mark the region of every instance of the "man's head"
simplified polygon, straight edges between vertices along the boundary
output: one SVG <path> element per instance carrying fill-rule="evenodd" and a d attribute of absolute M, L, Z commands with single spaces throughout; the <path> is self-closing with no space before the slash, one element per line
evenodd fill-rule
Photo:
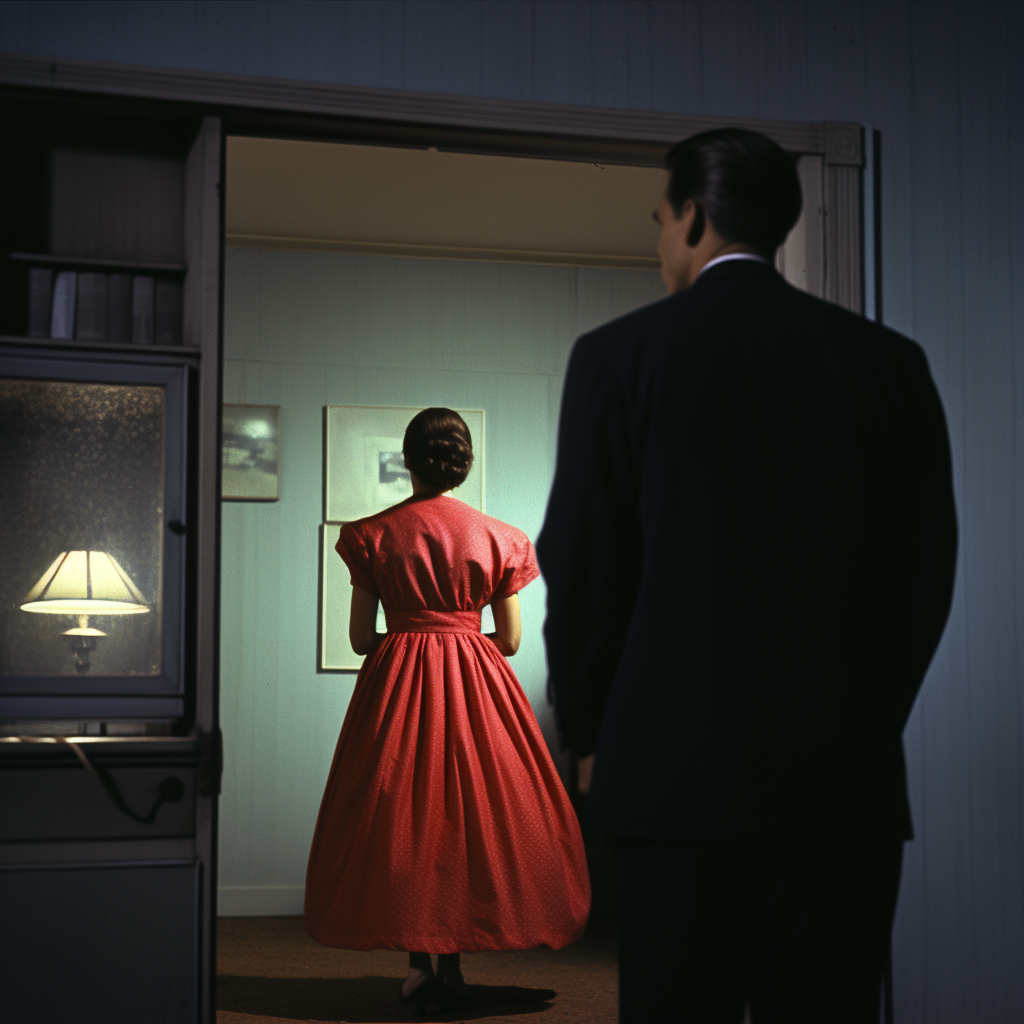
<path fill-rule="evenodd" d="M 752 252 L 770 260 L 799 217 L 802 203 L 799 181 L 791 158 L 775 142 L 754 131 L 729 128 L 704 132 L 680 142 L 667 153 L 665 162 L 669 173 L 665 193 L 655 217 L 662 229 L 659 251 L 662 261 L 662 274 L 670 293 L 691 285 L 701 269 L 711 258 L 733 252 Z"/>

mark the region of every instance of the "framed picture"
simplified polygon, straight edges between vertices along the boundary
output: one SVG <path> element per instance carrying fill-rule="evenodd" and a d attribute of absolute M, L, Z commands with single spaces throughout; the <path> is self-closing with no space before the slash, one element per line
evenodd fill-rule
<path fill-rule="evenodd" d="M 320 528 L 321 533 L 320 554 L 320 608 L 318 664 L 318 671 L 354 671 L 361 667 L 364 657 L 353 652 L 349 640 L 349 624 L 352 588 L 347 567 L 335 549 L 342 524 L 323 524 Z M 386 623 L 383 608 L 378 604 L 376 631 L 386 632 Z"/>
<path fill-rule="evenodd" d="M 279 468 L 280 406 L 225 404 L 222 408 L 222 500 L 274 501 L 280 498 Z"/>
<path fill-rule="evenodd" d="M 404 466 L 402 443 L 406 426 L 421 407 L 351 406 L 325 406 L 325 455 L 324 520 L 330 523 L 341 523 L 369 516 L 403 500 L 412 494 L 410 477 Z M 471 433 L 474 451 L 474 462 L 466 481 L 451 494 L 455 497 L 484 512 L 485 454 L 484 409 L 458 409 Z"/>

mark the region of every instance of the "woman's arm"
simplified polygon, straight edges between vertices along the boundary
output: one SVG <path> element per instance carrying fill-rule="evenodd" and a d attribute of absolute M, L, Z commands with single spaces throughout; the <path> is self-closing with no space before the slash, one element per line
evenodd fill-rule
<path fill-rule="evenodd" d="M 353 584 L 350 615 L 349 634 L 352 650 L 359 655 L 370 655 L 386 634 L 376 633 L 376 624 L 378 597 Z"/>
<path fill-rule="evenodd" d="M 515 654 L 519 647 L 521 639 L 521 625 L 518 593 L 507 598 L 494 600 L 491 604 L 496 632 L 486 634 L 506 657 L 510 657 Z"/>

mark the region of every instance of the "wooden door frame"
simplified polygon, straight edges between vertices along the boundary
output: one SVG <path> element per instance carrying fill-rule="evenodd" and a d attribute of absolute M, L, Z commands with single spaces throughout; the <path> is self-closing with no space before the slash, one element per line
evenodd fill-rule
<path fill-rule="evenodd" d="M 863 306 L 862 174 L 864 165 L 864 132 L 860 123 L 777 121 L 564 105 L 390 90 L 6 53 L 0 55 L 0 85 L 5 92 L 100 105 L 112 116 L 146 117 L 187 113 L 202 116 L 202 131 L 187 173 L 218 185 L 219 203 L 209 188 L 203 191 L 203 206 L 195 212 L 203 229 L 190 241 L 191 288 L 201 288 L 201 322 L 195 326 L 205 369 L 200 396 L 202 436 L 219 440 L 222 345 L 220 316 L 223 287 L 223 141 L 228 134 L 440 149 L 463 152 L 660 167 L 667 149 L 682 138 L 713 127 L 735 126 L 761 131 L 794 155 L 821 156 L 824 169 L 824 297 L 861 313 Z M 200 741 L 217 744 L 218 538 L 205 530 L 198 599 L 204 624 L 198 639 L 199 704 L 196 718 Z M 219 451 L 206 453 L 200 491 L 205 523 L 219 523 Z M 213 947 L 204 951 L 200 982 L 203 1020 L 215 1019 Z M 220 788 L 217 751 L 206 751 L 203 761 L 210 766 L 207 784 L 213 796 Z M 205 840 L 215 852 L 215 818 L 209 818 Z M 219 217 L 219 241 L 211 237 L 210 226 Z M 212 937 L 215 923 L 207 916 L 204 926 Z M 204 915 L 212 912 L 212 903 L 204 901 Z M 215 892 L 215 878 L 205 880 Z"/>
<path fill-rule="evenodd" d="M 761 131 L 794 155 L 819 155 L 824 161 L 824 297 L 859 313 L 864 310 L 863 173 L 865 151 L 863 126 L 855 122 L 815 122 L 754 119 L 569 105 L 370 88 L 211 72 L 162 68 L 8 53 L 0 55 L 0 82 L 10 86 L 184 104 L 223 119 L 225 134 L 311 139 L 394 146 L 433 147 L 455 151 L 659 167 L 669 146 L 685 137 L 714 127 L 735 126 Z"/>

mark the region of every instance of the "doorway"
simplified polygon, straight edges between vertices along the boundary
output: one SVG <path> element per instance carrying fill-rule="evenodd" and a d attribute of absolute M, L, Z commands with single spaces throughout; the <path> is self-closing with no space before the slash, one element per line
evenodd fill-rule
<path fill-rule="evenodd" d="M 337 525 L 325 525 L 323 455 L 325 406 L 437 406 L 484 410 L 485 511 L 537 536 L 552 475 L 562 376 L 571 345 L 580 333 L 665 295 L 656 257 L 657 228 L 651 217 L 663 184 L 663 172 L 654 168 L 233 136 L 227 140 L 224 402 L 280 408 L 280 500 L 224 503 L 222 519 L 221 710 L 226 756 L 220 812 L 219 913 L 224 916 L 301 914 L 306 858 L 326 775 L 356 674 L 320 668 L 325 590 L 335 579 Z M 547 703 L 543 642 L 544 590 L 540 580 L 522 592 L 523 643 L 513 663 L 566 785 L 574 784 Z M 610 892 L 597 880 L 595 906 L 610 903 Z"/>
<path fill-rule="evenodd" d="M 537 537 L 553 472 L 558 411 L 565 365 L 574 339 L 589 329 L 664 296 L 652 217 L 665 180 L 661 169 L 487 154 L 234 136 L 226 141 L 224 403 L 280 408 L 280 498 L 275 502 L 227 502 L 222 515 L 221 718 L 226 748 L 219 837 L 219 915 L 293 920 L 227 923 L 231 948 L 255 927 L 268 949 L 300 941 L 306 858 L 331 758 L 355 681 L 355 671 L 324 668 L 323 649 L 331 589 L 349 587 L 333 549 L 339 526 L 326 522 L 325 409 L 332 406 L 447 406 L 484 410 L 485 500 L 485 510 Z M 546 692 L 543 581 L 522 592 L 523 643 L 512 665 L 532 704 L 566 788 L 575 797 L 574 764 L 560 751 Z M 822 159 L 805 155 L 798 163 L 807 208 L 778 257 L 778 267 L 794 285 L 822 294 Z M 596 920 L 614 910 L 610 861 L 602 838 L 588 834 L 583 821 Z"/>

